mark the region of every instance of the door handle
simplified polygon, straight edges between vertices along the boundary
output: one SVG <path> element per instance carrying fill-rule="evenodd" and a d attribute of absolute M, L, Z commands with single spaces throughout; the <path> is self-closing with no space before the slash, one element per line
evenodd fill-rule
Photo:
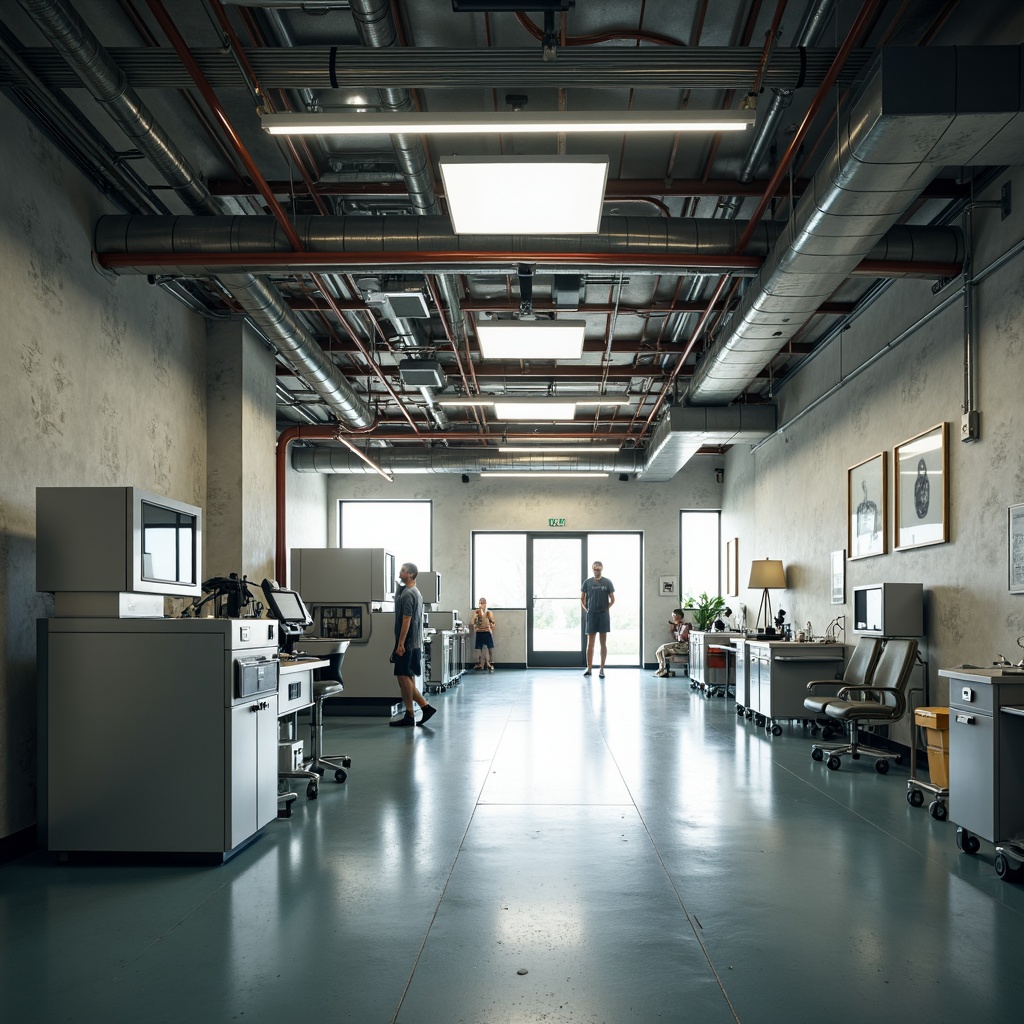
<path fill-rule="evenodd" d="M 971 715 L 963 714 L 958 713 L 955 719 L 957 723 L 969 725 L 975 724 L 975 716 Z"/>

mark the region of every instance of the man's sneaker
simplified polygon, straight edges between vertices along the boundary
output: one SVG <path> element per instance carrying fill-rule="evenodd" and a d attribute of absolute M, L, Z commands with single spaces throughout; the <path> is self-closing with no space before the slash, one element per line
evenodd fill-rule
<path fill-rule="evenodd" d="M 407 727 L 411 727 L 416 723 L 413 715 L 407 713 L 400 719 L 392 720 L 388 723 L 390 727 L 398 727 L 402 728 Z"/>
<path fill-rule="evenodd" d="M 420 720 L 415 723 L 418 726 L 423 726 L 435 714 L 437 709 L 431 705 L 428 704 L 422 708 L 422 715 Z"/>
<path fill-rule="evenodd" d="M 601 668 L 598 674 L 600 679 L 601 678 L 605 678 L 605 672 L 603 668 Z"/>
<path fill-rule="evenodd" d="M 585 671 L 583 675 L 586 677 L 588 677 L 592 675 L 592 671 L 589 669 Z"/>

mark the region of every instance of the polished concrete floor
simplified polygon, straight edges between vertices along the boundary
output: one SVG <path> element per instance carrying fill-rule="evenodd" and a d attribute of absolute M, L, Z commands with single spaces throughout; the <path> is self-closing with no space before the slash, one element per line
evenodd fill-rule
<path fill-rule="evenodd" d="M 809 758 L 809 741 L 798 724 L 771 738 L 734 714 L 732 702 L 695 695 L 686 681 L 618 668 L 601 680 L 562 670 L 468 673 L 461 685 L 432 699 L 440 711 L 426 729 L 390 730 L 381 719 L 330 719 L 328 747 L 349 752 L 355 761 L 347 784 L 323 783 L 318 801 L 299 801 L 292 819 L 272 822 L 258 841 L 222 867 L 58 864 L 42 853 L 0 867 L 0 1007 L 11 1022 L 359 1022 L 363 1024 L 575 1024 L 666 1021 L 727 1022 L 1019 1020 L 1024 1009 L 1024 888 L 996 878 L 988 844 L 973 858 L 956 851 L 954 826 L 906 803 L 906 767 L 879 777 L 867 758 L 832 772 Z M 152 764 L 125 781 L 124 812 L 146 797 L 145 776 Z"/>

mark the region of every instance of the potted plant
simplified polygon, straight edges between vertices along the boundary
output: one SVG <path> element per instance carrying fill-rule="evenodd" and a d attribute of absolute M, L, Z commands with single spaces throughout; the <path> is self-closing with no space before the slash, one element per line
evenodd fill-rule
<path fill-rule="evenodd" d="M 699 631 L 708 631 L 725 607 L 725 599 L 720 596 L 711 597 L 705 592 L 696 598 L 692 597 L 688 598 L 684 607 L 693 610 L 696 627 Z"/>

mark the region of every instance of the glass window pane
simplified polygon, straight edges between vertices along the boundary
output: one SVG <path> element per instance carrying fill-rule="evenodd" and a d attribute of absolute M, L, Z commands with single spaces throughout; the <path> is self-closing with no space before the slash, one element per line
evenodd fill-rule
<path fill-rule="evenodd" d="M 489 608 L 526 608 L 526 536 L 522 533 L 474 533 L 473 538 L 473 591 L 470 604 L 475 607 L 481 597 L 486 598 Z"/>
<path fill-rule="evenodd" d="M 680 594 L 683 600 L 706 593 L 710 596 L 721 595 L 720 570 L 720 511 L 681 511 L 680 536 Z"/>
<path fill-rule="evenodd" d="M 534 542 L 533 589 L 534 598 L 567 598 L 573 596 L 578 603 L 582 580 L 580 579 L 582 546 L 582 540 L 574 538 L 566 539 L 560 538 L 554 539 L 536 538 Z"/>
<path fill-rule="evenodd" d="M 412 561 L 421 572 L 431 569 L 431 543 L 432 503 L 427 500 L 408 501 L 398 500 L 344 500 L 339 501 L 339 546 L 343 548 L 383 548 L 395 556 L 398 564 Z"/>
<path fill-rule="evenodd" d="M 580 644 L 582 608 L 577 595 L 574 599 L 534 598 L 532 643 L 534 651 L 570 651 L 579 649 Z"/>

